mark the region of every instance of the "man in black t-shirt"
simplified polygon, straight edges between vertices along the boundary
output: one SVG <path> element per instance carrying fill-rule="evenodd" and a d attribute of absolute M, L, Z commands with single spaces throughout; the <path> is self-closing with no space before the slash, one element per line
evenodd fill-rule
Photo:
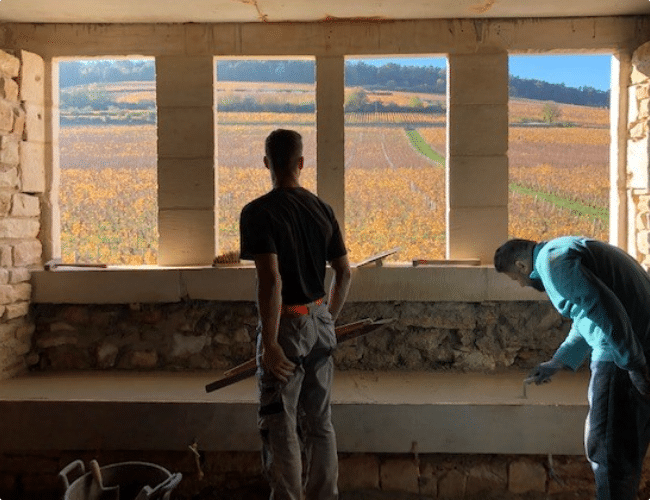
<path fill-rule="evenodd" d="M 343 306 L 350 284 L 350 267 L 340 229 L 331 207 L 316 196 L 300 186 L 299 177 L 303 167 L 302 138 L 296 131 L 278 129 L 266 138 L 264 164 L 270 170 L 273 190 L 245 206 L 240 217 L 241 245 L 241 258 L 255 261 L 257 276 L 257 299 L 260 318 L 257 340 L 257 374 L 260 393 L 259 424 L 263 446 L 263 469 L 270 483 L 272 500 L 301 500 L 304 491 L 308 500 L 333 500 L 337 498 L 338 464 L 335 435 L 331 420 L 330 396 L 333 371 L 332 351 L 336 346 L 334 323 Z M 327 261 L 335 273 L 325 302 L 325 274 Z M 306 459 L 304 485 L 300 437 L 304 442 Z"/>

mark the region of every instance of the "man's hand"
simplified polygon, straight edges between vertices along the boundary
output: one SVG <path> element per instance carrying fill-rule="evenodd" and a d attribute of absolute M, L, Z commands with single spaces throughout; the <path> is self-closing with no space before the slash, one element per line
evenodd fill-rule
<path fill-rule="evenodd" d="M 558 371 L 564 367 L 564 365 L 558 361 L 552 359 L 552 360 L 540 364 L 530 372 L 526 381 L 530 383 L 534 382 L 537 385 L 550 382 L 553 375 Z"/>
<path fill-rule="evenodd" d="M 629 377 L 633 384 L 640 394 L 646 398 L 650 398 L 650 376 L 648 372 L 648 368 L 645 367 L 639 370 L 632 370 L 628 371 Z"/>
<path fill-rule="evenodd" d="M 275 342 L 264 347 L 262 355 L 262 365 L 264 369 L 270 372 L 283 383 L 286 383 L 295 370 L 296 365 L 288 359 L 279 343 Z"/>

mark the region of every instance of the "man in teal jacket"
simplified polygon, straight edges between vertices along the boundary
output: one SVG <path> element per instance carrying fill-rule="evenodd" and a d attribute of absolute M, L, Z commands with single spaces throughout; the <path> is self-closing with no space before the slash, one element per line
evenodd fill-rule
<path fill-rule="evenodd" d="M 568 236 L 545 242 L 517 239 L 508 241 L 497 250 L 494 257 L 495 269 L 521 284 L 547 293 L 550 300 L 560 314 L 573 320 L 570 332 L 551 360 L 540 364 L 530 374 L 536 384 L 548 382 L 560 368 L 577 369 L 591 352 L 591 378 L 588 391 L 589 409 L 585 432 L 585 450 L 595 474 L 597 500 L 636 500 L 643 462 L 650 440 L 650 382 L 647 359 L 650 354 L 650 275 L 629 255 L 615 246 L 592 239 Z"/>

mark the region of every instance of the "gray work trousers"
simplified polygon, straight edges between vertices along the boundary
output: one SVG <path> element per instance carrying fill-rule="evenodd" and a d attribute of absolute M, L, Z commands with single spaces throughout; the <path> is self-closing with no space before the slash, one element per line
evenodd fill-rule
<path fill-rule="evenodd" d="M 596 500 L 636 500 L 644 460 L 650 439 L 650 401 L 642 396 L 632 384 L 627 371 L 620 369 L 612 362 L 593 361 L 591 365 L 591 377 L 588 393 L 590 407 L 585 428 L 585 442 L 586 454 L 595 475 L 596 493 Z"/>
<path fill-rule="evenodd" d="M 334 500 L 338 498 L 338 463 L 335 434 L 331 419 L 330 397 L 333 372 L 332 350 L 336 347 L 336 336 L 333 321 L 326 304 L 310 307 L 310 314 L 297 317 L 281 317 L 278 340 L 288 358 L 298 365 L 286 385 L 261 367 L 261 336 L 258 328 L 257 349 L 257 375 L 260 401 L 258 424 L 262 440 L 262 463 L 263 471 L 271 487 L 270 500 Z"/>

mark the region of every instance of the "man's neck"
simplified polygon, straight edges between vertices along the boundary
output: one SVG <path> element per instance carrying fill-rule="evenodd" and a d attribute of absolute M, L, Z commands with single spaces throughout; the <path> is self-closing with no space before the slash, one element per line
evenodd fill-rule
<path fill-rule="evenodd" d="M 288 177 L 281 179 L 275 179 L 273 185 L 274 189 L 291 188 L 297 188 L 301 187 L 299 181 L 294 177 Z"/>

